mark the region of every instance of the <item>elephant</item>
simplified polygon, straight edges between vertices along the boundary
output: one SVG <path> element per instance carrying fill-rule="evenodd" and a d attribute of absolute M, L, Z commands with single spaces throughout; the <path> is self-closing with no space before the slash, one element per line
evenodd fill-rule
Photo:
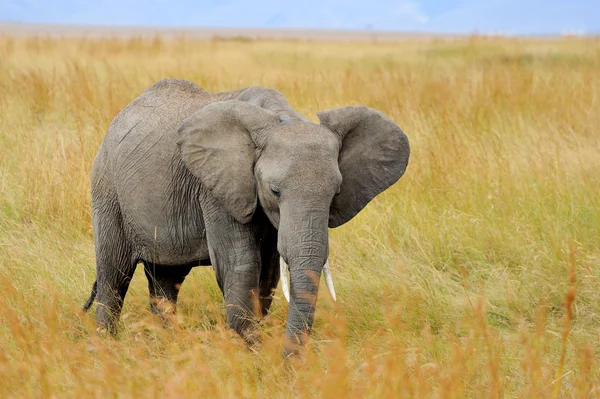
<path fill-rule="evenodd" d="M 329 262 L 329 230 L 347 223 L 376 196 L 398 181 L 407 168 L 410 152 L 409 141 L 403 130 L 385 114 L 362 105 L 349 106 L 317 112 L 319 123 L 313 123 L 292 108 L 282 93 L 270 88 L 250 87 L 224 92 L 208 92 L 191 81 L 170 78 L 159 81 L 144 91 L 113 118 L 93 160 L 91 178 L 92 213 L 96 264 L 96 279 L 84 312 L 96 302 L 96 324 L 99 329 L 115 334 L 124 299 L 136 267 L 142 262 L 149 283 L 151 310 L 156 313 L 175 314 L 179 289 L 193 266 L 212 266 L 225 301 L 227 326 L 241 336 L 248 346 L 260 345 L 258 323 L 269 311 L 279 279 L 289 303 L 283 347 L 284 356 L 297 354 L 305 347 L 312 328 L 320 279 L 323 272 L 335 300 Z"/>

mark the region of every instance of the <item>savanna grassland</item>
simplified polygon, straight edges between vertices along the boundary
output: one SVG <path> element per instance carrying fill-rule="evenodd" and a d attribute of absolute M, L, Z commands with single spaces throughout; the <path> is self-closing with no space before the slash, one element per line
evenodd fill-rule
<path fill-rule="evenodd" d="M 0 44 L 0 397 L 299 397 L 350 398 L 431 397 L 590 398 L 600 396 L 600 43 L 599 39 L 564 38 L 548 39 L 466 38 L 451 40 L 407 40 L 394 43 L 114 38 L 80 39 L 2 36 Z M 313 337 L 304 358 L 285 363 L 280 356 L 288 306 L 279 289 L 271 314 L 263 323 L 264 347 L 256 353 L 247 350 L 237 336 L 225 328 L 224 304 L 211 267 L 195 268 L 181 288 L 177 326 L 167 330 L 149 313 L 147 282 L 140 265 L 125 300 L 121 333 L 117 341 L 96 335 L 93 314 L 80 314 L 95 277 L 90 201 L 90 171 L 93 158 L 112 118 L 129 102 L 157 80 L 169 77 L 188 79 L 213 92 L 258 85 L 279 89 L 296 109 L 314 122 L 316 111 L 360 103 L 389 114 L 405 131 L 412 146 L 407 174 L 347 224 L 330 231 L 331 264 L 339 300 L 334 303 L 324 288 L 320 293 Z"/>

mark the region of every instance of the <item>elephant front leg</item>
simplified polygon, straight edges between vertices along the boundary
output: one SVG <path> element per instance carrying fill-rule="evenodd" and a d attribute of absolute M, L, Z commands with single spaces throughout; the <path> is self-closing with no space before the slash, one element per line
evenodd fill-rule
<path fill-rule="evenodd" d="M 262 318 L 268 315 L 273 299 L 280 277 L 279 258 L 280 256 L 277 250 L 277 230 L 269 226 L 269 231 L 265 235 L 261 241 L 261 267 L 259 285 L 259 301 Z"/>
<path fill-rule="evenodd" d="M 251 347 L 259 343 L 259 338 L 257 322 L 261 314 L 259 298 L 259 282 L 261 266 L 261 255 L 258 229 L 253 222 L 243 224 L 238 222 L 221 208 L 210 196 L 206 194 L 202 201 L 206 232 L 210 256 L 219 286 L 223 294 L 226 306 L 227 320 L 227 326 L 237 332 L 245 341 L 247 345 Z"/>
<path fill-rule="evenodd" d="M 230 270 L 224 280 L 224 297 L 226 305 L 226 315 L 228 327 L 237 332 L 244 340 L 249 347 L 254 347 L 260 343 L 260 338 L 257 324 L 260 317 L 260 305 L 258 289 L 258 270 L 249 271 L 237 270 Z"/>

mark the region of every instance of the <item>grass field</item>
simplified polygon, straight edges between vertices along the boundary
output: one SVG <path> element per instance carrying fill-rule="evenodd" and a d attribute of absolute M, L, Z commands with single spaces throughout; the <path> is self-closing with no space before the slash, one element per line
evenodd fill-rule
<path fill-rule="evenodd" d="M 571 38 L 536 40 L 473 37 L 452 41 L 402 41 L 395 43 L 347 43 L 295 41 L 211 40 L 10 38 L 0 38 L 0 397 L 292 397 L 357 398 L 424 397 L 593 398 L 600 394 L 600 40 Z M 166 331 L 149 313 L 146 277 L 139 266 L 125 302 L 122 333 L 118 340 L 97 337 L 92 313 L 83 316 L 79 310 L 89 295 L 95 272 L 90 203 L 90 167 L 97 148 L 115 114 L 148 86 L 165 77 L 188 78 L 211 92 L 258 85 L 279 89 L 296 109 L 314 122 L 318 110 L 360 103 L 386 112 L 404 129 L 412 145 L 408 171 L 397 184 L 371 202 L 353 221 L 331 232 L 331 263 L 339 299 L 336 303 L 321 289 L 314 332 L 305 358 L 287 364 L 280 357 L 288 305 L 279 291 L 270 316 L 263 322 L 264 348 L 252 354 L 225 325 L 223 301 L 211 268 L 195 268 L 181 289 L 178 328 Z"/>

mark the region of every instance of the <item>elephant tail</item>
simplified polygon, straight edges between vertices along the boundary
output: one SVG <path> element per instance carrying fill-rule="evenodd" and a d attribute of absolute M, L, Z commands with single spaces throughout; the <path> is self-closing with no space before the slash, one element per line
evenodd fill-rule
<path fill-rule="evenodd" d="M 82 309 L 85 313 L 91 307 L 96 297 L 97 291 L 97 281 L 95 281 L 92 288 L 91 294 L 89 298 L 84 305 Z"/>

